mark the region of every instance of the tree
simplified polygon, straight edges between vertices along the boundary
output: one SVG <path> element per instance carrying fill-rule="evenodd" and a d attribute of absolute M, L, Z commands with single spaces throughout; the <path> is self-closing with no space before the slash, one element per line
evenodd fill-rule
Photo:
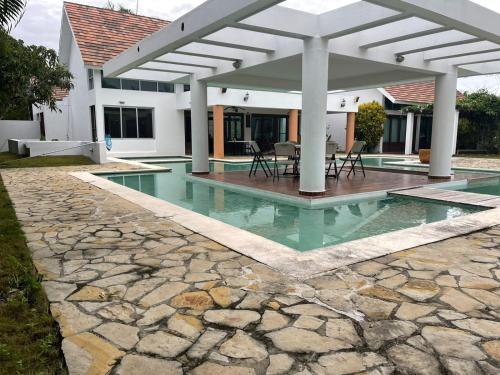
<path fill-rule="evenodd" d="M 11 29 L 13 25 L 17 23 L 23 15 L 26 4 L 26 0 L 0 0 L 0 28 L 7 31 Z"/>
<path fill-rule="evenodd" d="M 379 144 L 380 140 L 384 133 L 384 123 L 387 117 L 383 106 L 377 102 L 373 101 L 374 102 L 361 104 L 358 108 L 358 112 L 356 116 L 356 120 L 355 133 L 356 139 L 367 142 L 367 147 L 370 148 L 377 146 Z"/>
<path fill-rule="evenodd" d="M 133 14 L 132 10 L 128 8 L 127 8 L 120 4 L 116 5 L 110 0 L 108 0 L 103 7 L 103 8 L 113 10 L 115 10 L 122 13 Z"/>
<path fill-rule="evenodd" d="M 8 35 L 5 30 L 0 30 L 0 119 L 11 118 L 26 119 L 32 105 L 47 105 L 53 112 L 58 110 L 53 91 L 56 87 L 69 91 L 73 86 L 71 81 L 73 77 L 66 67 L 59 63 L 57 53 L 52 49 L 34 45 L 26 46 L 21 40 L 17 40 Z"/>

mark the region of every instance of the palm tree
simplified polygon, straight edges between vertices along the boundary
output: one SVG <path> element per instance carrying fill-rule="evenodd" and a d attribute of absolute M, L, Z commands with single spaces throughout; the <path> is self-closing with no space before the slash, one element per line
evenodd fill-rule
<path fill-rule="evenodd" d="M 26 0 L 0 0 L 0 28 L 6 31 L 10 31 L 12 27 L 16 25 L 19 21 L 24 13 L 24 11 L 26 4 Z"/>

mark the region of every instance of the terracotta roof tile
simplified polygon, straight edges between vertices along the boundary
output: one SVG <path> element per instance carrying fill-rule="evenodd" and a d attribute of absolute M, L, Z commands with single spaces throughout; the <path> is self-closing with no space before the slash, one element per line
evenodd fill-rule
<path fill-rule="evenodd" d="M 430 103 L 434 103 L 435 93 L 435 81 L 426 81 L 424 82 L 417 82 L 405 84 L 384 87 L 384 90 L 388 92 L 397 102 L 405 102 L 421 104 Z M 463 94 L 457 91 L 457 97 L 461 97 Z"/>
<path fill-rule="evenodd" d="M 56 87 L 58 88 L 53 89 L 53 93 L 57 101 L 61 101 L 69 94 L 68 90 L 63 89 Z"/>
<path fill-rule="evenodd" d="M 90 66 L 101 67 L 104 63 L 151 34 L 168 25 L 169 21 L 154 18 L 131 14 L 80 4 L 68 2 L 64 2 L 64 6 L 73 32 L 82 55 L 85 64 Z"/>

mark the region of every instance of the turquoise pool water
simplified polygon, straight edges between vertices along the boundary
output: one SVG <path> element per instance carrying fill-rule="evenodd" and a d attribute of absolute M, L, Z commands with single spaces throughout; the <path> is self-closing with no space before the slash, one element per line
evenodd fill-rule
<path fill-rule="evenodd" d="M 300 251 L 304 251 L 345 242 L 379 234 L 464 215 L 478 211 L 474 208 L 465 206 L 455 206 L 403 198 L 392 198 L 376 199 L 348 204 L 339 204 L 323 209 L 308 209 L 239 193 L 201 183 L 193 183 L 185 179 L 186 174 L 191 172 L 191 162 L 157 164 L 173 169 L 171 173 L 146 173 L 103 176 L 112 181 L 140 191 L 264 237 Z M 210 164 L 211 171 L 249 170 L 250 164 L 233 164 L 215 162 Z"/>
<path fill-rule="evenodd" d="M 491 179 L 470 183 L 464 188 L 453 189 L 455 190 L 483 194 L 493 195 L 500 196 L 500 179 L 496 178 Z"/>

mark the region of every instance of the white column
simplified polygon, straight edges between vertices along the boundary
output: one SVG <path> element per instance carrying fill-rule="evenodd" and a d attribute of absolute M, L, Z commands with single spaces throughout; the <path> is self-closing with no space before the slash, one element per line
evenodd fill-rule
<path fill-rule="evenodd" d="M 420 132 L 421 120 L 422 116 L 420 113 L 416 118 L 416 127 L 414 143 L 414 148 L 418 153 L 420 146 L 419 147 L 420 142 Z"/>
<path fill-rule="evenodd" d="M 415 118 L 414 113 L 408 111 L 407 116 L 406 125 L 405 146 L 405 155 L 410 155 L 412 154 L 413 138 L 414 116 Z"/>
<path fill-rule="evenodd" d="M 302 91 L 301 146 L 300 193 L 307 195 L 319 195 L 325 192 L 325 160 L 326 126 L 327 95 L 328 79 L 328 62 L 329 58 L 328 45 L 328 40 L 318 37 L 304 39 L 304 50 L 302 60 Z"/>
<path fill-rule="evenodd" d="M 207 94 L 207 87 L 206 82 L 197 80 L 195 76 L 191 74 L 190 84 L 191 106 L 191 126 L 192 148 L 192 173 L 209 173 L 209 162 L 208 125 Z"/>
<path fill-rule="evenodd" d="M 459 115 L 459 111 L 455 111 L 454 126 L 454 131 L 452 141 L 452 155 L 455 155 L 457 152 L 457 139 L 458 131 Z"/>
<path fill-rule="evenodd" d="M 438 177 L 446 178 L 451 176 L 451 161 L 453 149 L 452 138 L 453 138 L 456 106 L 457 71 L 455 67 L 453 72 L 437 76 L 435 84 L 435 99 L 433 115 L 431 150 L 429 177 L 439 178 Z"/>

